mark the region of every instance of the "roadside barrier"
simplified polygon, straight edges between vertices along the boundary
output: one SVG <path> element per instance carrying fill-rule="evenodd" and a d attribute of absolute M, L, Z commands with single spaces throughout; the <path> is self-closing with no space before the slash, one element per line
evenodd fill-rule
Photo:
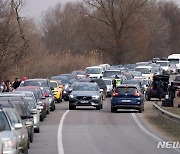
<path fill-rule="evenodd" d="M 179 136 L 180 136 L 180 116 L 173 114 L 163 109 L 158 105 L 154 103 L 153 104 L 153 109 L 154 109 L 158 112 L 158 116 L 159 120 L 162 124 L 164 124 L 169 127 L 171 132 L 176 135 Z"/>

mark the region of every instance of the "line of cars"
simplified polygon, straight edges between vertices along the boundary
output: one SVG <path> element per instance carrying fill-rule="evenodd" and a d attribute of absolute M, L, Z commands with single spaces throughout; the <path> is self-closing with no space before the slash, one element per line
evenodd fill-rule
<path fill-rule="evenodd" d="M 50 112 L 55 111 L 56 107 L 55 103 L 58 103 L 62 101 L 62 86 L 60 81 L 45 79 L 29 79 L 22 82 L 19 87 L 12 92 L 2 93 L 0 95 L 0 137 L 1 139 L 0 146 L 3 150 L 2 154 L 28 154 L 28 150 L 30 147 L 30 143 L 32 143 L 34 138 L 34 133 L 40 133 L 40 121 L 44 121 L 44 120 Z"/>

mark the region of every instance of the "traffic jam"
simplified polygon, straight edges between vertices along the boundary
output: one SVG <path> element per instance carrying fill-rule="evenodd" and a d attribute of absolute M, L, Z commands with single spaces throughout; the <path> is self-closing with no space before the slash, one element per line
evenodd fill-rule
<path fill-rule="evenodd" d="M 166 58 L 155 58 L 147 62 L 139 62 L 135 64 L 115 65 L 103 64 L 95 66 L 90 66 L 83 70 L 78 70 L 68 74 L 62 74 L 53 76 L 49 79 L 41 79 L 37 78 L 33 79 L 26 79 L 20 82 L 20 84 L 10 92 L 1 92 L 0 97 L 0 153 L 7 154 L 27 154 L 29 149 L 34 141 L 34 137 L 37 133 L 41 133 L 41 124 L 45 121 L 47 116 L 56 110 L 56 104 L 68 103 L 69 110 L 75 110 L 80 107 L 90 107 L 95 110 L 99 110 L 103 109 L 104 102 L 107 97 L 111 98 L 110 101 L 111 105 L 110 112 L 117 113 L 118 110 L 135 110 L 135 113 L 142 113 L 144 110 L 144 105 L 145 101 L 150 101 L 154 99 L 160 100 L 166 98 L 169 86 L 173 83 L 176 90 L 180 89 L 180 70 L 180 54 L 173 54 Z M 171 80 L 171 76 L 175 78 Z"/>

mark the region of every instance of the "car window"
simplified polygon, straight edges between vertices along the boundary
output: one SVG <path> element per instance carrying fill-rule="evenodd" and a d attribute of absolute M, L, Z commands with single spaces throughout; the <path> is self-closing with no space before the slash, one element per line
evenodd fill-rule
<path fill-rule="evenodd" d="M 50 82 L 50 87 L 54 89 L 54 88 L 58 87 L 57 83 L 55 82 Z"/>
<path fill-rule="evenodd" d="M 112 85 L 112 81 L 110 80 L 104 80 L 104 83 L 107 85 Z"/>
<path fill-rule="evenodd" d="M 135 71 L 141 72 L 143 74 L 150 74 L 150 69 L 146 68 L 136 68 Z"/>
<path fill-rule="evenodd" d="M 117 75 L 121 75 L 121 72 L 119 71 L 105 71 L 103 75 L 103 76 L 108 78 L 115 77 Z"/>
<path fill-rule="evenodd" d="M 87 74 L 98 74 L 102 73 L 102 69 L 98 68 L 87 68 L 86 71 Z"/>
<path fill-rule="evenodd" d="M 17 111 L 20 116 L 23 116 L 25 113 L 20 103 L 18 102 L 13 102 L 14 105 Z"/>
<path fill-rule="evenodd" d="M 74 87 L 74 91 L 98 91 L 98 87 L 93 85 L 77 85 Z"/>
<path fill-rule="evenodd" d="M 46 81 L 25 81 L 23 85 L 26 86 L 34 86 L 45 87 L 49 87 L 48 84 L 49 83 L 45 80 Z"/>
<path fill-rule="evenodd" d="M 10 127 L 7 119 L 2 111 L 0 111 L 0 125 L 4 126 L 5 128 L 5 130 L 10 130 Z"/>
<path fill-rule="evenodd" d="M 176 76 L 175 79 L 176 81 L 180 81 L 180 76 Z"/>
<path fill-rule="evenodd" d="M 133 87 L 120 87 L 118 88 L 117 88 L 115 92 L 119 94 L 120 95 L 129 94 L 133 94 L 133 95 L 138 91 L 137 88 Z"/>
<path fill-rule="evenodd" d="M 36 104 L 32 98 L 26 98 L 26 100 L 28 104 L 28 109 L 36 109 Z"/>
<path fill-rule="evenodd" d="M 18 123 L 21 123 L 21 121 L 17 114 L 18 113 L 16 113 L 12 111 L 8 111 L 7 114 L 11 122 L 12 126 L 13 126 Z"/>

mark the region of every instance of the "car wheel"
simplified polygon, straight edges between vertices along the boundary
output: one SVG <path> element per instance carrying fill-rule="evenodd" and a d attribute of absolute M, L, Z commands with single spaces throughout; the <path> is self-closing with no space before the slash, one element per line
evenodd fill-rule
<path fill-rule="evenodd" d="M 69 99 L 68 98 L 64 98 L 64 101 L 69 101 Z"/>
<path fill-rule="evenodd" d="M 142 105 L 139 110 L 139 113 L 142 113 L 143 110 Z"/>
<path fill-rule="evenodd" d="M 103 109 L 103 99 L 101 102 L 101 109 Z"/>
<path fill-rule="evenodd" d="M 42 115 L 40 115 L 40 121 L 44 121 L 44 116 Z"/>
<path fill-rule="evenodd" d="M 29 137 L 27 143 L 27 148 L 30 149 L 30 142 Z"/>
<path fill-rule="evenodd" d="M 50 113 L 50 111 L 48 109 L 46 113 L 48 116 Z"/>
<path fill-rule="evenodd" d="M 101 104 L 99 104 L 96 108 L 96 110 L 100 110 L 101 108 Z"/>
<path fill-rule="evenodd" d="M 111 106 L 111 111 L 112 113 L 117 112 L 117 109 Z"/>
<path fill-rule="evenodd" d="M 40 128 L 37 128 L 35 129 L 34 130 L 35 133 L 40 133 Z"/>
<path fill-rule="evenodd" d="M 76 106 L 70 105 L 69 103 L 69 110 L 73 110 L 76 109 Z"/>

